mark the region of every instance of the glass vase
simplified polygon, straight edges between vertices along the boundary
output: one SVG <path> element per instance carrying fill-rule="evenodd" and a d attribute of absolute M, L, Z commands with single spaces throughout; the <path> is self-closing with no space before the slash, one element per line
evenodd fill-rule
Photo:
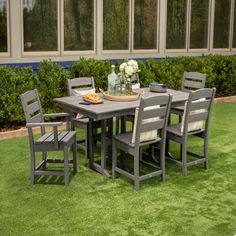
<path fill-rule="evenodd" d="M 125 86 L 125 94 L 127 95 L 131 95 L 132 93 L 132 85 L 131 81 L 126 81 Z"/>

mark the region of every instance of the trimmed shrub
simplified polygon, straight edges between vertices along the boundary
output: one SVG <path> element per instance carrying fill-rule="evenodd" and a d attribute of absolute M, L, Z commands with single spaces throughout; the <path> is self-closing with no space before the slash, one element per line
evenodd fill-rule
<path fill-rule="evenodd" d="M 43 60 L 40 65 L 39 69 L 35 75 L 35 88 L 37 88 L 39 92 L 42 106 L 43 108 L 44 113 L 52 113 L 60 110 L 57 105 L 53 100 L 53 98 L 66 96 L 67 94 L 66 79 L 70 78 L 70 74 L 63 69 L 60 65 L 55 63 L 50 60 Z"/>
<path fill-rule="evenodd" d="M 65 71 L 60 65 L 55 63 L 50 60 L 43 60 L 40 65 L 39 70 L 33 75 L 32 68 L 28 67 L 22 68 L 16 67 L 0 66 L 0 126 L 6 126 L 22 124 L 25 120 L 21 104 L 19 95 L 24 92 L 30 89 L 37 88 L 40 94 L 42 106 L 45 113 L 52 113 L 60 110 L 53 100 L 56 97 L 66 96 L 67 92 L 66 79 L 81 76 L 93 76 L 97 90 L 100 88 L 107 90 L 107 77 L 111 70 L 111 62 L 99 60 L 82 58 L 73 64 L 69 71 Z M 140 74 L 139 74 L 141 86 L 148 87 L 149 83 L 154 81 L 167 84 L 173 89 L 180 89 L 184 71 L 196 71 L 207 74 L 206 87 L 216 87 L 217 91 L 217 96 L 228 96 L 236 94 L 236 56 L 209 55 L 204 57 L 188 57 L 166 58 L 158 60 L 151 59 L 145 61 L 139 60 Z M 118 73 L 120 63 L 124 60 L 118 60 L 114 62 Z"/>
<path fill-rule="evenodd" d="M 107 61 L 97 60 L 93 59 L 89 59 L 81 58 L 80 60 L 74 63 L 71 69 L 71 78 L 78 77 L 83 77 L 92 76 L 94 77 L 95 85 L 98 92 L 98 88 L 107 89 L 107 77 L 111 72 L 111 62 Z"/>
<path fill-rule="evenodd" d="M 30 89 L 34 89 L 34 79 L 31 67 L 27 67 L 23 68 L 15 67 L 2 66 L 0 69 L 0 124 L 1 126 L 20 125 L 25 120 L 20 99 L 19 95 Z"/>

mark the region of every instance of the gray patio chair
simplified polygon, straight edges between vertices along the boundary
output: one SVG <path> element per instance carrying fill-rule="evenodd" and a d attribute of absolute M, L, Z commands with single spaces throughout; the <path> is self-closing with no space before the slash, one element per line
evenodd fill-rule
<path fill-rule="evenodd" d="M 117 135 L 113 137 L 112 156 L 113 156 L 112 165 L 112 176 L 114 179 L 117 172 L 133 180 L 137 191 L 140 189 L 140 181 L 156 176 L 160 175 L 163 182 L 165 179 L 165 150 L 166 130 L 172 95 L 161 95 L 148 98 L 141 98 L 139 108 L 136 109 L 135 118 L 135 123 L 133 132 L 129 132 Z M 160 167 L 143 160 L 142 157 L 142 147 L 147 145 L 151 146 L 159 144 L 160 152 Z M 134 174 L 130 173 L 126 170 L 122 169 L 117 166 L 117 149 L 130 154 L 134 157 Z M 148 174 L 140 175 L 141 164 L 146 164 L 152 167 L 154 167 L 154 171 Z M 141 136 L 148 135 L 149 137 L 141 140 Z M 150 146 L 150 151 L 152 148 Z"/>
<path fill-rule="evenodd" d="M 132 126 L 132 130 L 133 129 L 134 123 L 134 113 L 132 114 L 130 114 L 123 117 L 116 117 L 116 134 L 120 133 L 125 132 L 126 128 L 126 121 L 127 121 L 131 122 Z M 139 75 L 137 74 L 131 77 L 132 88 L 138 89 L 140 88 L 139 79 Z"/>
<path fill-rule="evenodd" d="M 185 71 L 183 75 L 182 84 L 181 90 L 185 92 L 190 92 L 195 90 L 200 89 L 205 87 L 206 78 L 206 74 L 204 74 L 197 72 L 187 72 Z M 180 122 L 184 112 L 184 106 L 180 106 L 180 107 L 171 108 L 171 113 L 179 116 L 179 122 Z"/>
<path fill-rule="evenodd" d="M 92 90 L 96 91 L 95 90 L 95 86 L 93 77 L 80 77 L 76 78 L 70 79 L 67 80 L 68 90 L 68 94 L 71 96 L 80 95 L 84 95 L 88 92 Z M 73 131 L 75 127 L 79 128 L 84 130 L 85 135 L 85 139 L 83 140 L 78 140 L 77 143 L 78 148 L 79 148 L 85 151 L 85 154 L 86 158 L 88 157 L 87 152 L 88 145 L 88 141 L 89 119 L 86 117 L 81 115 L 81 116 L 76 115 L 78 116 L 77 117 L 73 119 L 72 127 Z M 94 127 L 93 131 L 95 136 L 97 136 L 97 128 L 102 126 L 100 121 L 95 121 L 94 123 Z M 85 144 L 83 146 L 82 142 L 83 143 Z"/>
<path fill-rule="evenodd" d="M 69 114 L 67 113 L 43 114 L 39 97 L 37 89 L 33 89 L 35 90 L 30 90 L 21 95 L 20 96 L 22 103 L 26 120 L 26 126 L 28 130 L 29 141 L 30 147 L 30 153 L 31 167 L 30 180 L 31 184 L 35 184 L 35 176 L 43 175 L 44 176 L 64 176 L 64 184 L 67 186 L 69 183 L 69 163 L 73 164 L 74 173 L 77 173 L 77 161 L 76 138 L 76 131 L 58 131 L 58 127 L 62 125 L 62 122 L 44 122 L 44 119 L 50 117 L 54 118 L 61 117 L 66 117 L 69 121 Z M 64 159 L 48 159 L 46 153 L 50 151 L 64 151 Z M 47 163 L 53 163 L 57 164 L 60 163 L 64 164 L 64 171 L 49 170 L 47 167 Z M 41 127 L 41 136 L 37 139 L 34 138 L 33 127 Z M 35 152 L 42 152 L 42 160 L 36 168 Z M 72 145 L 73 151 L 73 161 L 68 159 L 68 150 Z M 52 127 L 54 131 L 48 132 L 44 129 L 47 127 Z"/>
<path fill-rule="evenodd" d="M 208 167 L 208 137 L 210 117 L 213 101 L 215 95 L 216 89 L 204 88 L 193 92 L 190 92 L 188 101 L 186 103 L 186 108 L 183 117 L 182 123 L 170 125 L 167 128 L 167 139 L 177 142 L 181 145 L 181 154 L 179 160 L 175 158 L 171 157 L 165 157 L 169 160 L 174 162 L 182 167 L 183 176 L 187 176 L 187 168 L 197 164 L 204 163 L 206 170 Z M 203 155 L 187 151 L 187 138 L 192 135 L 193 135 L 203 139 L 204 141 L 204 148 Z M 193 157 L 197 158 L 197 160 L 187 162 L 187 153 Z"/>

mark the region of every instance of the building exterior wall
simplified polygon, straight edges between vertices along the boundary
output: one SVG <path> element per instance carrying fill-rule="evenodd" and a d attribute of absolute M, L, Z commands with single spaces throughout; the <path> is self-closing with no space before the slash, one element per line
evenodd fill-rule
<path fill-rule="evenodd" d="M 234 19 L 235 13 L 235 0 L 229 0 L 231 5 L 230 17 L 229 44 L 229 48 L 219 49 L 213 48 L 214 22 L 214 14 L 215 0 L 210 0 L 209 15 L 209 28 L 208 32 L 209 36 L 208 41 L 209 39 L 208 45 L 206 49 L 191 49 L 187 48 L 182 50 L 174 49 L 166 49 L 167 0 L 158 0 L 158 29 L 157 36 L 158 38 L 156 50 L 134 50 L 131 45 L 128 51 L 116 50 L 103 50 L 103 0 L 94 0 L 94 12 L 95 18 L 94 33 L 94 50 L 88 51 L 63 52 L 61 45 L 61 39 L 63 36 L 63 30 L 61 29 L 63 1 L 62 0 L 58 0 L 59 12 L 58 19 L 59 17 L 58 25 L 59 31 L 58 35 L 59 49 L 57 53 L 46 52 L 24 53 L 23 32 L 23 1 L 19 0 L 8 0 L 8 19 L 9 25 L 8 29 L 9 33 L 9 37 L 8 41 L 9 45 L 9 53 L 0 53 L 0 64 L 23 63 L 27 63 L 38 62 L 46 58 L 50 58 L 54 61 L 75 61 L 80 59 L 80 57 L 92 57 L 98 59 L 113 59 L 136 58 L 161 58 L 166 56 L 173 57 L 183 55 L 200 56 L 215 53 L 230 55 L 236 54 L 236 48 L 233 48 L 234 34 L 234 27 L 233 22 L 236 22 Z M 132 26 L 132 11 L 134 8 L 134 0 L 127 0 L 128 4 L 130 4 L 130 20 L 129 24 Z M 130 40 L 130 44 L 132 44 L 133 30 L 131 26 L 129 34 Z M 191 5 L 191 0 L 187 0 L 189 9 Z M 186 37 L 188 46 L 189 37 Z"/>

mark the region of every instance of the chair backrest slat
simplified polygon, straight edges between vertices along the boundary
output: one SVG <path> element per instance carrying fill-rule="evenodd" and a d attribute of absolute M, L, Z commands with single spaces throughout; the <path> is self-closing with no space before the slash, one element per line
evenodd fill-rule
<path fill-rule="evenodd" d="M 193 100 L 198 100 L 204 98 L 211 98 L 212 96 L 212 89 L 210 88 L 206 88 L 204 89 L 200 89 L 196 92 L 198 93 L 192 93 L 192 100 L 195 101 Z"/>
<path fill-rule="evenodd" d="M 31 114 L 34 113 L 38 112 L 39 110 L 40 112 L 40 107 L 38 101 L 36 101 L 28 105 L 28 109 Z"/>
<path fill-rule="evenodd" d="M 144 109 L 146 109 L 147 111 L 148 107 L 157 106 L 166 105 L 166 101 L 168 100 L 166 97 L 166 95 L 156 95 L 158 96 L 154 96 L 147 99 L 143 99 L 143 103 Z"/>
<path fill-rule="evenodd" d="M 202 100 L 200 101 L 196 101 L 192 103 L 190 107 L 190 111 L 193 111 L 201 109 L 208 109 L 211 103 L 211 101 L 209 100 Z"/>
<path fill-rule="evenodd" d="M 43 122 L 43 115 L 41 105 L 39 98 L 38 92 L 35 88 L 34 90 L 30 90 L 21 95 L 20 95 L 24 111 L 25 116 L 26 118 L 26 122 L 30 123 L 34 123 Z"/>
<path fill-rule="evenodd" d="M 182 90 L 185 91 L 189 91 L 187 92 L 194 90 L 200 89 L 205 87 L 206 78 L 206 74 L 204 74 L 197 72 L 184 72 L 182 83 Z"/>
<path fill-rule="evenodd" d="M 198 89 L 199 89 L 199 82 L 195 81 L 185 80 L 184 86 L 185 90 L 186 88 L 190 88 L 192 90 L 196 89 L 194 90 Z"/>
<path fill-rule="evenodd" d="M 166 114 L 166 107 L 155 107 L 157 108 L 147 110 L 143 113 L 142 118 L 143 120 L 151 118 L 160 116 L 160 117 Z"/>
<path fill-rule="evenodd" d="M 33 116 L 29 119 L 28 123 L 38 123 L 42 122 L 42 115 L 39 113 Z"/>
<path fill-rule="evenodd" d="M 24 102 L 28 104 L 29 102 L 36 99 L 37 98 L 36 91 L 34 90 L 30 90 L 26 92 L 21 96 L 21 97 Z"/>
<path fill-rule="evenodd" d="M 164 128 L 165 120 L 163 119 L 159 119 L 161 120 L 151 121 L 147 123 L 142 124 L 140 128 L 140 133 L 145 132 L 156 130 L 162 129 Z"/>
<path fill-rule="evenodd" d="M 77 77 L 79 78 L 69 79 L 67 81 L 68 89 L 68 93 L 70 96 L 74 96 L 76 93 L 75 94 L 75 89 L 84 90 L 92 89 L 95 88 L 94 80 L 93 77 Z"/>
<path fill-rule="evenodd" d="M 203 112 L 191 114 L 189 115 L 188 122 L 190 123 L 192 122 L 203 121 L 207 120 L 208 116 L 208 111 L 203 111 Z"/>

